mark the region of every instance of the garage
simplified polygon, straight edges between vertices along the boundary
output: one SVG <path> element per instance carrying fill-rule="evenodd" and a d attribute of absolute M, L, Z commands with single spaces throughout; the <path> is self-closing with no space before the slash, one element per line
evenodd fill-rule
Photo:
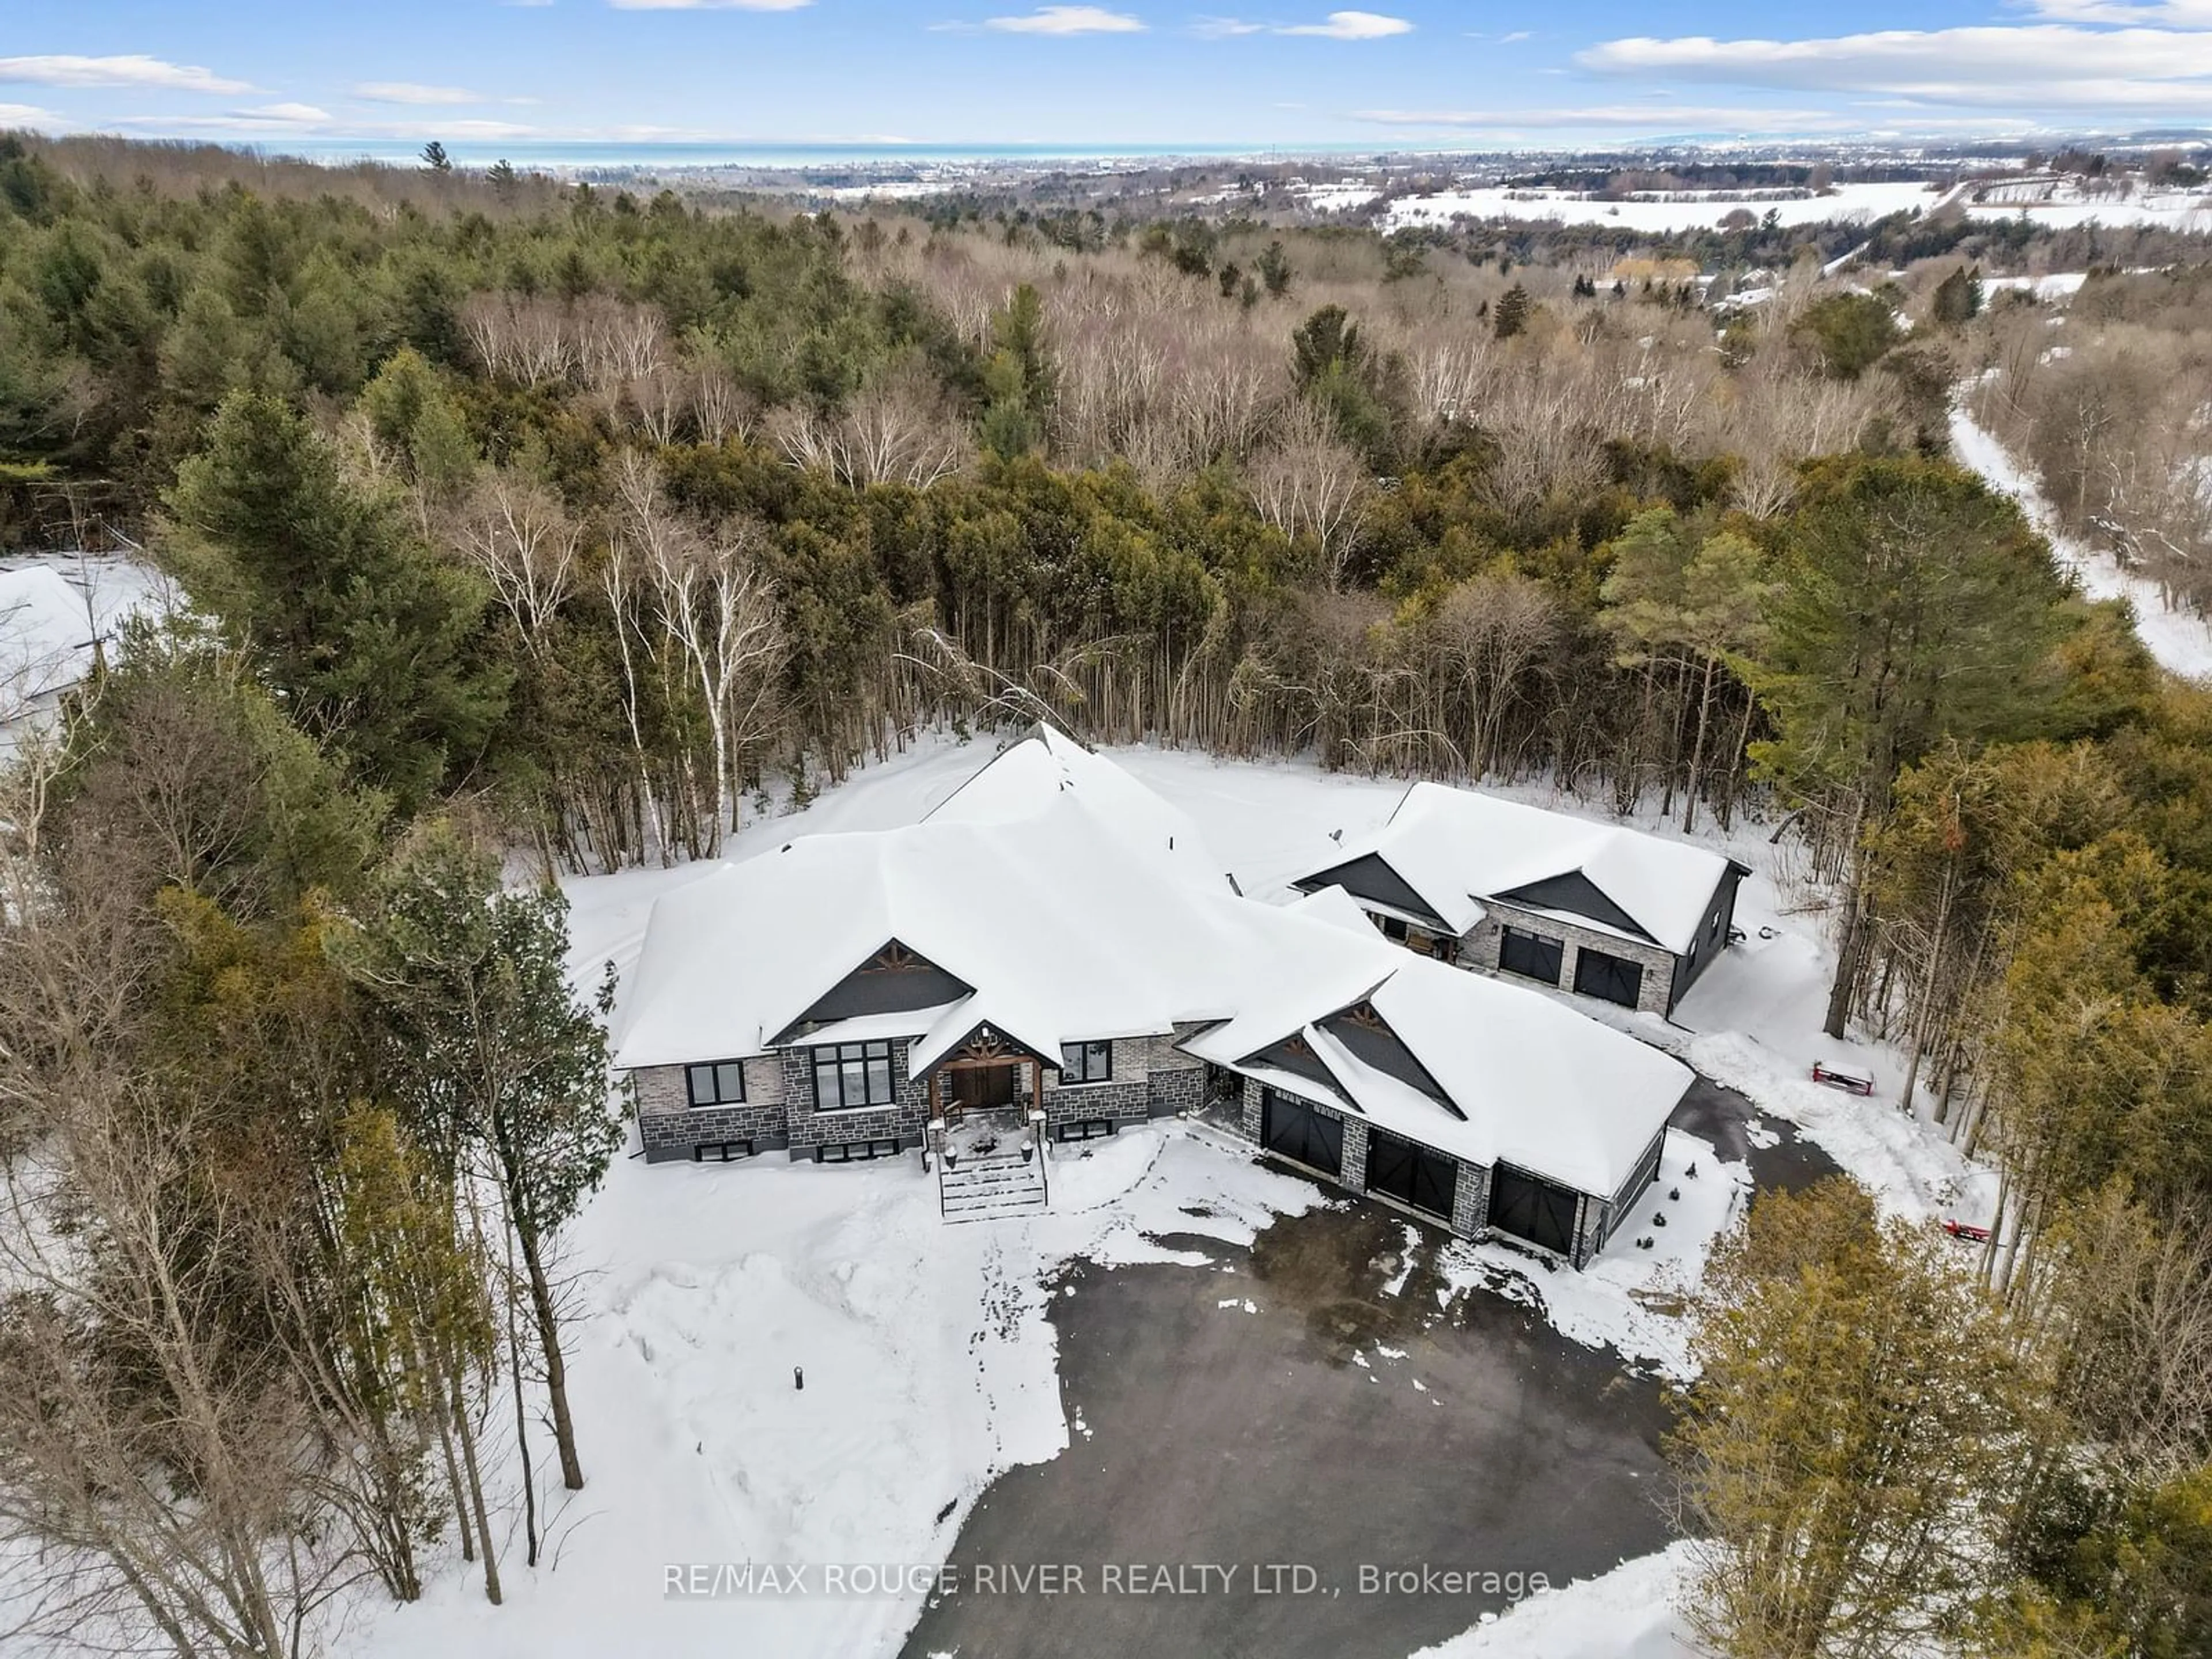
<path fill-rule="evenodd" d="M 1343 1123 L 1301 1101 L 1270 1088 L 1262 1091 L 1261 1143 L 1268 1151 L 1333 1176 L 1340 1176 L 1342 1164 Z"/>
<path fill-rule="evenodd" d="M 1492 1172 L 1489 1224 L 1495 1229 L 1571 1257 L 1580 1194 L 1501 1164 Z"/>
<path fill-rule="evenodd" d="M 1575 976 L 1576 992 L 1632 1008 L 1639 1004 L 1644 969 L 1639 963 L 1585 946 L 1578 951 Z"/>
<path fill-rule="evenodd" d="M 1458 1172 L 1457 1160 L 1421 1146 L 1379 1131 L 1370 1131 L 1367 1158 L 1365 1187 L 1369 1192 L 1386 1195 L 1412 1208 L 1449 1222 L 1453 1212 Z"/>
<path fill-rule="evenodd" d="M 1560 982 L 1563 951 L 1563 942 L 1509 927 L 1501 931 L 1499 963 L 1500 969 L 1556 987 Z"/>

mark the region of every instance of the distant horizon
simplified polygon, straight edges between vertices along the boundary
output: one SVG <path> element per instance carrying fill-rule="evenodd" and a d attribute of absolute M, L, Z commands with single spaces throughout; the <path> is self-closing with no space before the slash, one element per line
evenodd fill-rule
<path fill-rule="evenodd" d="M 2078 141 L 2136 144 L 2212 143 L 2212 126 L 2194 131 L 2155 127 L 2128 130 L 2064 129 L 1930 134 L 1875 131 L 1806 137 L 1708 132 L 1618 137 L 1599 143 L 1382 143 L 1343 140 L 1286 140 L 1237 143 L 1114 141 L 929 142 L 889 139 L 440 139 L 435 133 L 390 138 L 299 137 L 287 139 L 104 131 L 39 134 L 43 137 L 101 137 L 133 143 L 200 144 L 313 165 L 416 164 L 427 143 L 440 142 L 453 166 L 476 171 L 504 161 L 518 166 L 574 169 L 629 167 L 702 170 L 742 167 L 780 171 L 979 163 L 1253 161 L 1278 166 L 1301 161 L 1343 161 L 1536 155 L 1571 157 L 1637 153 L 1657 149 L 1752 147 L 1820 155 L 1842 147 L 1937 148 L 1950 156 L 1984 148 L 2007 153 Z"/>
<path fill-rule="evenodd" d="M 112 0 L 9 0 L 8 40 L 0 51 L 0 126 L 189 138 L 389 156 L 434 137 L 469 157 L 525 145 L 720 146 L 817 155 L 857 144 L 957 155 L 1013 148 L 1031 155 L 1574 150 L 1680 142 L 1997 140 L 2212 125 L 2212 0 L 1862 0 L 1845 25 L 1745 0 L 1698 0 L 1656 15 L 1624 0 L 1556 0 L 1535 16 L 1471 0 L 1292 0 L 1257 10 L 1117 0 L 404 0 L 299 8 L 271 0 L 173 0 L 157 8 Z"/>

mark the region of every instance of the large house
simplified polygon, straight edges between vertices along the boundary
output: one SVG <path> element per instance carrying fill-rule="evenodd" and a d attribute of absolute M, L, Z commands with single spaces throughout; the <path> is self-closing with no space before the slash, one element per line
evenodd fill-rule
<path fill-rule="evenodd" d="M 1743 865 L 1695 846 L 1437 783 L 1416 782 L 1378 831 L 1349 844 L 1290 884 L 1305 893 L 1340 888 L 1392 939 L 1425 954 L 1470 969 L 1514 975 L 1642 1011 L 1667 1015 L 1728 945 Z"/>
<path fill-rule="evenodd" d="M 806 836 L 688 883 L 657 902 L 623 1007 L 616 1059 L 629 1073 L 647 1158 L 738 1159 L 773 1152 L 834 1163 L 931 1149 L 941 1182 L 955 1179 L 962 1126 L 995 1123 L 1024 1152 L 1005 1184 L 1042 1204 L 1043 1146 L 1207 1105 L 1273 1155 L 1471 1236 L 1504 1231 L 1583 1264 L 1604 1243 L 1655 1173 L 1667 1119 L 1691 1079 L 1678 1061 L 1538 995 L 1409 955 L 1385 940 L 1340 892 L 1275 906 L 1240 896 L 1189 820 L 1104 758 L 1044 728 L 1003 753 L 919 823 L 881 832 Z"/>

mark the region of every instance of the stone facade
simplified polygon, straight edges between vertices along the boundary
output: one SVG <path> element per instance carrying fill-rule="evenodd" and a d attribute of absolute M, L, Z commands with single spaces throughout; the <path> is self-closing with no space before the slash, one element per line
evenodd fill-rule
<path fill-rule="evenodd" d="M 635 1104 L 647 1162 L 692 1158 L 698 1148 L 752 1141 L 756 1153 L 782 1148 L 787 1143 L 784 1073 L 776 1056 L 757 1056 L 743 1060 L 745 1101 L 739 1104 L 701 1108 L 690 1106 L 685 1066 L 644 1067 L 630 1073 Z"/>
<path fill-rule="evenodd" d="M 1205 1076 L 1202 1065 L 1154 1070 L 1147 1079 L 1146 1115 L 1154 1117 L 1163 1117 L 1198 1112 L 1204 1105 Z"/>
<path fill-rule="evenodd" d="M 821 1146 L 896 1139 L 902 1149 L 921 1145 L 930 1112 L 927 1078 L 912 1078 L 908 1073 L 908 1042 L 896 1040 L 890 1044 L 894 1103 L 881 1107 L 817 1110 L 813 1105 L 812 1051 L 802 1047 L 781 1051 L 789 1152 L 793 1160 L 817 1157 Z"/>
<path fill-rule="evenodd" d="M 1559 989 L 1574 991 L 1578 952 L 1585 946 L 1643 966 L 1638 1010 L 1666 1016 L 1670 1010 L 1675 963 L 1674 956 L 1662 947 L 1569 922 L 1550 915 L 1535 915 L 1494 901 L 1486 901 L 1489 914 L 1462 939 L 1457 964 L 1511 981 L 1522 976 L 1499 969 L 1499 954 L 1504 927 L 1563 942 Z"/>
<path fill-rule="evenodd" d="M 1488 1217 L 1492 1171 L 1485 1166 L 1458 1158 L 1452 1214 L 1448 1224 L 1452 1233 L 1477 1241 L 1491 1236 Z M 1369 1129 L 1363 1118 L 1310 1101 L 1316 1109 L 1344 1123 L 1342 1171 L 1336 1182 L 1349 1191 L 1364 1195 Z M 1583 1194 L 1577 1212 L 1577 1230 L 1570 1261 L 1580 1268 L 1599 1252 L 1609 1236 L 1615 1206 L 1606 1200 Z M 1261 1139 L 1262 1085 L 1256 1079 L 1243 1079 L 1241 1133 L 1256 1145 Z M 1375 1200 L 1407 1214 L 1433 1222 L 1441 1219 L 1403 1206 L 1379 1194 Z"/>

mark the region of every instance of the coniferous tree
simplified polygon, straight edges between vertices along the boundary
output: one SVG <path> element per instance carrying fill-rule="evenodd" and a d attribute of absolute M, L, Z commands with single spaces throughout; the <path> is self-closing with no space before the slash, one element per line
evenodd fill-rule
<path fill-rule="evenodd" d="M 389 789 L 404 804 L 418 800 L 477 754 L 504 706 L 507 675 L 480 659 L 477 636 L 487 597 L 473 574 L 438 560 L 417 542 L 395 507 L 348 481 L 331 447 L 285 405 L 266 396 L 240 392 L 224 402 L 203 451 L 183 466 L 169 498 L 174 525 L 167 549 L 190 590 L 234 631 L 289 702 L 293 719 L 338 744 L 368 781 Z"/>

